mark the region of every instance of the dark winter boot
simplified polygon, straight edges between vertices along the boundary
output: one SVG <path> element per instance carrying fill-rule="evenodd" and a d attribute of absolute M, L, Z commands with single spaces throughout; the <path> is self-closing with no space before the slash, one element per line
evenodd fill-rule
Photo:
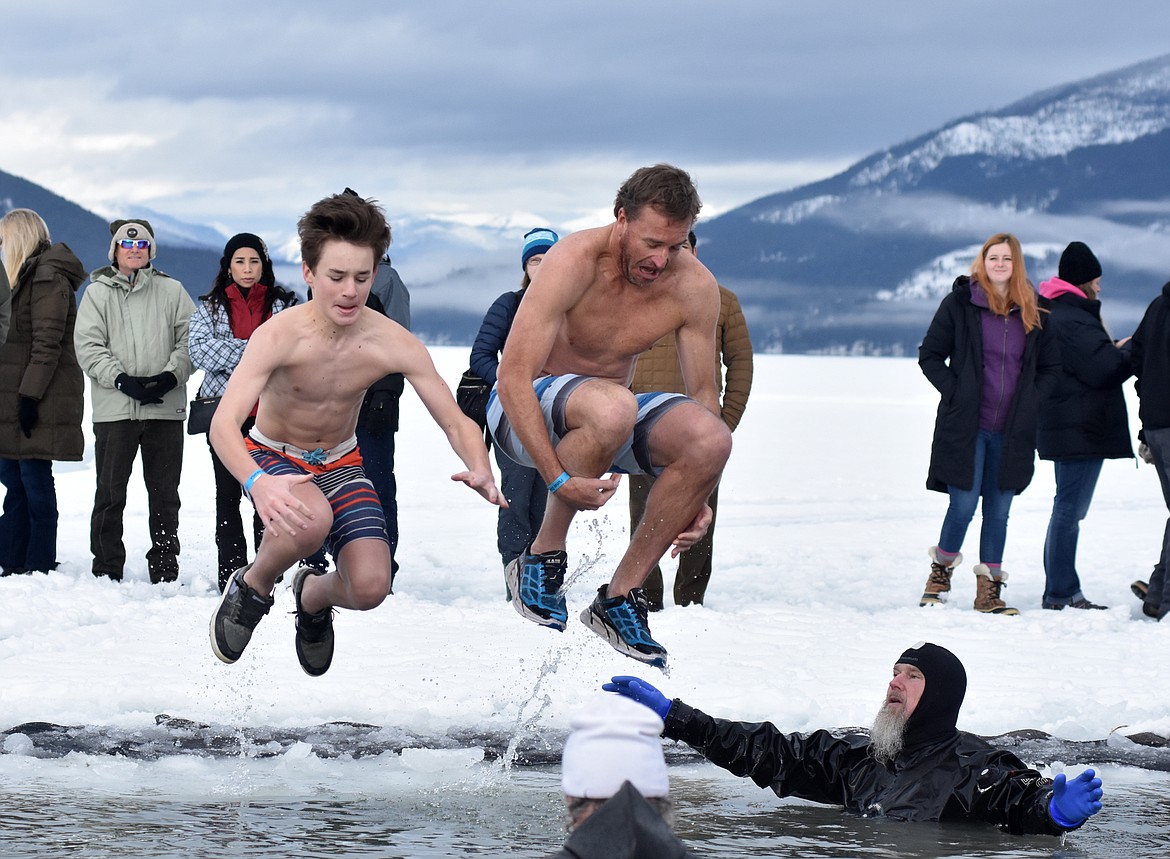
<path fill-rule="evenodd" d="M 976 576 L 977 590 L 974 607 L 979 612 L 1004 615 L 1019 615 L 1018 609 L 1007 606 L 1000 596 L 1001 589 L 1006 586 L 1007 573 L 1000 570 L 998 575 L 993 575 L 992 570 L 986 564 L 977 564 L 973 570 Z"/>
<path fill-rule="evenodd" d="M 951 586 L 951 577 L 955 569 L 962 561 L 961 553 L 957 554 L 947 565 L 939 561 L 937 547 L 931 547 L 928 551 L 928 555 L 931 559 L 931 570 L 922 596 L 920 600 L 920 606 L 934 605 L 944 603 L 947 599 Z"/>

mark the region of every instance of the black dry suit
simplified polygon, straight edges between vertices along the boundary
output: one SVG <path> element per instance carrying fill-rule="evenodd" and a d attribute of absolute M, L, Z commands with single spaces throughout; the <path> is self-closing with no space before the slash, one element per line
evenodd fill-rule
<path fill-rule="evenodd" d="M 961 664 L 948 650 L 929 643 L 907 650 L 898 661 L 918 665 L 927 679 L 923 695 L 906 726 L 904 750 L 890 762 L 879 762 L 870 755 L 868 734 L 856 733 L 839 736 L 823 729 L 804 735 L 782 733 L 770 723 L 745 723 L 716 719 L 675 700 L 666 718 L 664 736 L 687 743 L 712 762 L 777 794 L 844 806 L 846 810 L 866 816 L 882 815 L 905 821 L 975 820 L 991 823 L 1014 834 L 1062 834 L 1065 830 L 1051 820 L 1048 811 L 1052 783 L 1009 752 L 995 749 L 982 739 L 954 728 L 967 685 Z"/>

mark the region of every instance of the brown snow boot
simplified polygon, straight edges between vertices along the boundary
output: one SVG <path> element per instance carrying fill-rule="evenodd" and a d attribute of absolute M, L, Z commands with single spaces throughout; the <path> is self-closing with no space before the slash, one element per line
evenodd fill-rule
<path fill-rule="evenodd" d="M 985 613 L 1005 615 L 1019 615 L 1018 609 L 1007 606 L 1000 596 L 1001 589 L 1006 586 L 1007 573 L 1002 571 L 998 576 L 993 575 L 991 570 L 986 564 L 977 564 L 974 569 L 977 585 L 977 590 L 974 606 L 976 610 Z"/>
<path fill-rule="evenodd" d="M 931 547 L 928 551 L 928 555 L 931 559 L 931 570 L 922 596 L 920 600 L 920 606 L 934 605 L 944 603 L 951 588 L 951 577 L 955 569 L 962 561 L 961 553 L 957 554 L 947 565 L 939 561 L 937 547 Z"/>

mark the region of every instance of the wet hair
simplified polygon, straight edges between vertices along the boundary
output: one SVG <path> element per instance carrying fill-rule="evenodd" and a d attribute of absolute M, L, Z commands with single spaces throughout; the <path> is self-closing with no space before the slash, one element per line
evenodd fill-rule
<path fill-rule="evenodd" d="M 42 218 L 34 210 L 23 208 L 10 210 L 0 221 L 0 245 L 3 249 L 4 266 L 12 289 L 17 289 L 19 272 L 27 260 L 50 242 L 48 227 Z"/>
<path fill-rule="evenodd" d="M 997 315 L 1006 316 L 1013 306 L 1019 307 L 1025 331 L 1029 332 L 1040 325 L 1038 304 L 1035 291 L 1027 278 L 1023 254 L 1019 240 L 1011 233 L 997 233 L 986 240 L 971 269 L 971 276 L 981 284 L 987 295 L 990 309 Z M 1008 285 L 1007 294 L 1002 296 L 990 287 L 985 261 L 989 249 L 996 244 L 1008 244 L 1014 267 Z"/>
<path fill-rule="evenodd" d="M 615 198 L 614 211 L 615 218 L 624 208 L 627 220 L 635 220 L 646 206 L 650 206 L 672 221 L 687 221 L 693 224 L 702 206 L 698 193 L 688 173 L 681 169 L 668 164 L 658 164 L 651 167 L 643 167 L 633 173 L 619 189 Z"/>
<path fill-rule="evenodd" d="M 274 267 L 265 243 L 258 237 L 254 237 L 257 241 L 239 242 L 242 237 L 249 234 L 240 234 L 229 240 L 220 259 L 219 268 L 208 293 L 199 297 L 207 303 L 209 311 L 213 318 L 221 311 L 227 312 L 228 304 L 226 290 L 233 282 L 230 267 L 231 261 L 238 249 L 244 247 L 258 251 L 262 261 L 262 272 L 258 282 L 266 287 L 264 301 L 263 318 L 268 319 L 272 314 L 272 308 L 277 300 L 281 300 L 287 305 L 296 304 L 297 300 L 296 294 L 276 283 Z"/>
<path fill-rule="evenodd" d="M 330 196 L 315 203 L 298 221 L 298 234 L 300 239 L 302 260 L 311 270 L 315 270 L 326 242 L 330 240 L 338 240 L 372 249 L 375 267 L 384 256 L 391 241 L 391 232 L 383 211 L 374 200 L 362 198 L 348 187 L 344 192 Z"/>
<path fill-rule="evenodd" d="M 567 830 L 571 831 L 580 825 L 611 798 L 586 798 L 565 796 L 566 807 L 565 824 Z M 661 817 L 669 827 L 673 828 L 675 821 L 673 801 L 668 795 L 664 797 L 642 797 Z"/>

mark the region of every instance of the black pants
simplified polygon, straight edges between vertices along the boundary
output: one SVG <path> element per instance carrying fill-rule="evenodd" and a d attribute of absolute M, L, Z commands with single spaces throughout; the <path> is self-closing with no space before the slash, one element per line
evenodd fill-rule
<path fill-rule="evenodd" d="M 216 515 L 215 536 L 218 558 L 218 580 L 221 593 L 232 573 L 248 563 L 249 552 L 241 514 L 242 486 L 224 465 L 208 441 L 215 481 L 216 497 Z M 252 528 L 255 550 L 259 548 L 264 529 L 260 517 L 252 510 Z M 240 429 L 245 436 L 254 424 L 254 418 L 248 418 Z"/>
<path fill-rule="evenodd" d="M 127 498 L 127 488 L 136 455 L 141 450 L 143 475 L 148 497 L 149 528 L 152 546 L 146 555 L 151 582 L 173 581 L 177 578 L 179 553 L 178 520 L 180 501 L 178 490 L 181 471 L 185 428 L 182 420 L 125 421 L 94 423 L 97 484 L 90 537 L 94 574 L 121 580 L 126 558 L 123 536 L 123 516 Z"/>

